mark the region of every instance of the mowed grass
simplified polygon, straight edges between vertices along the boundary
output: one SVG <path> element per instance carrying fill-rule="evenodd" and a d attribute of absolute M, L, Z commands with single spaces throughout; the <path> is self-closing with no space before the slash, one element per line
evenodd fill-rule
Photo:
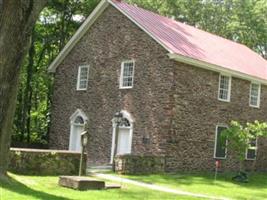
<path fill-rule="evenodd" d="M 82 192 L 60 187 L 57 185 L 58 177 L 27 176 L 16 175 L 14 174 L 9 174 L 9 178 L 0 179 L 0 200 L 114 200 L 127 200 L 131 199 L 144 200 L 197 200 L 197 198 L 193 198 L 191 197 L 174 195 L 166 193 L 159 192 L 134 186 L 128 185 L 122 185 L 122 189 L 104 190 L 99 191 L 95 190 Z"/>
<path fill-rule="evenodd" d="M 195 193 L 205 194 L 211 196 L 221 197 L 225 197 L 230 199 L 247 200 L 267 200 L 267 173 L 255 173 L 249 174 L 249 183 L 237 183 L 232 181 L 232 177 L 236 174 L 219 174 L 217 181 L 214 181 L 214 173 L 204 174 L 194 174 L 165 174 L 159 175 L 137 176 L 123 176 L 135 180 L 137 180 L 148 183 L 166 186 L 170 188 L 179 189 L 190 192 Z"/>

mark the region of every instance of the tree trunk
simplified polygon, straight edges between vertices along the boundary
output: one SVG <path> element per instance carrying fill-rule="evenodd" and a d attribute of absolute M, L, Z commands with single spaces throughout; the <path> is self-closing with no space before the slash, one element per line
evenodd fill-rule
<path fill-rule="evenodd" d="M 24 57 L 29 47 L 29 43 L 33 27 L 41 11 L 46 4 L 46 0 L 3 0 L 2 4 L 0 4 L 0 176 L 5 174 L 8 166 L 8 156 L 14 111 L 15 111 L 18 82 L 20 67 Z"/>

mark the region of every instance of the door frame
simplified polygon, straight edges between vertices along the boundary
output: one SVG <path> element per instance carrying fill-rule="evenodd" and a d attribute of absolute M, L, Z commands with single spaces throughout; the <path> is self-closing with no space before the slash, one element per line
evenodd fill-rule
<path fill-rule="evenodd" d="M 74 123 L 72 123 L 71 128 L 71 132 L 69 142 L 69 150 L 71 151 L 75 151 L 79 152 L 81 151 L 74 150 L 70 150 L 72 145 L 74 142 L 77 143 L 75 136 L 76 137 L 78 136 L 78 133 L 77 132 L 73 133 L 75 132 L 73 131 L 77 131 L 77 128 L 80 127 L 84 130 L 85 126 L 83 123 L 83 125 Z"/>
<path fill-rule="evenodd" d="M 75 125 L 76 126 L 82 126 L 84 129 L 88 121 L 88 117 L 86 115 L 81 109 L 78 109 L 71 115 L 70 120 L 70 130 L 69 141 L 69 145 L 68 150 L 70 151 L 71 146 L 74 133 L 73 133 Z M 80 118 L 81 116 L 84 122 L 84 124 L 79 124 L 75 123 L 75 119 L 80 116 Z"/>
<path fill-rule="evenodd" d="M 126 118 L 130 123 L 130 127 L 119 127 L 119 129 L 121 128 L 125 129 L 129 129 L 129 135 L 130 133 L 129 140 L 129 145 L 128 143 L 130 150 L 130 154 L 132 151 L 132 144 L 133 132 L 133 128 L 134 120 L 131 115 L 131 114 L 124 110 L 121 111 L 121 112 L 123 116 L 123 118 Z M 114 119 L 112 119 L 112 140 L 111 151 L 110 164 L 112 164 L 113 163 L 115 147 L 115 139 L 116 127 L 116 123 Z M 118 133 L 119 135 L 119 130 Z"/>

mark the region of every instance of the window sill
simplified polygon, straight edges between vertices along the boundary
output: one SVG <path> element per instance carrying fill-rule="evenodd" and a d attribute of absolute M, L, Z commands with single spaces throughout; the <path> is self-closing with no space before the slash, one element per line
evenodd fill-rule
<path fill-rule="evenodd" d="M 246 158 L 245 161 L 256 161 L 256 158 L 252 159 Z"/>
<path fill-rule="evenodd" d="M 230 101 L 231 100 L 227 100 L 218 98 L 219 101 L 229 103 Z"/>
<path fill-rule="evenodd" d="M 118 88 L 123 90 L 124 89 L 132 89 L 134 87 L 122 87 Z"/>
<path fill-rule="evenodd" d="M 76 89 L 76 91 L 87 91 L 87 89 Z"/>
<path fill-rule="evenodd" d="M 253 108 L 260 109 L 260 106 L 249 105 L 249 107 Z"/>

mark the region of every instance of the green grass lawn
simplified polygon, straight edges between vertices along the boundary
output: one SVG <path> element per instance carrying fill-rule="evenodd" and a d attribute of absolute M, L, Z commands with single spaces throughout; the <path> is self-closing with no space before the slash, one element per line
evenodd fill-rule
<path fill-rule="evenodd" d="M 214 174 L 197 174 L 167 174 L 161 175 L 139 176 L 124 176 L 132 179 L 142 181 L 148 183 L 157 183 L 158 185 L 162 185 L 167 186 L 171 188 L 175 188 L 194 193 L 199 193 L 217 197 L 219 196 L 233 199 L 244 200 L 262 200 L 267 199 L 267 174 L 249 174 L 249 183 L 236 183 L 231 180 L 233 174 L 218 174 L 218 180 L 214 183 Z"/>
<path fill-rule="evenodd" d="M 87 191 L 81 192 L 57 186 L 58 177 L 28 176 L 9 174 L 9 179 L 0 179 L 0 200 L 80 200 L 121 200 L 135 199 L 142 200 L 195 200 L 200 199 L 186 196 L 179 196 L 147 189 L 131 185 L 123 184 L 121 189 L 117 190 Z M 251 174 L 249 183 L 238 184 L 231 181 L 232 174 L 220 174 L 216 183 L 213 179 L 213 174 L 164 174 L 160 175 L 138 176 L 122 176 L 148 183 L 166 186 L 170 188 L 179 189 L 194 193 L 206 194 L 210 196 L 223 197 L 232 199 L 249 200 L 262 200 L 267 199 L 267 174 Z"/>
<path fill-rule="evenodd" d="M 196 198 L 189 197 L 173 195 L 150 190 L 134 186 L 128 185 L 121 185 L 124 187 L 121 189 L 112 190 L 92 191 L 87 191 L 81 192 L 65 188 L 60 187 L 57 185 L 58 177 L 27 176 L 16 175 L 14 174 L 9 174 L 10 178 L 8 179 L 0 179 L 0 200 L 114 200 L 128 200 L 130 199 L 145 200 L 196 200 Z"/>

